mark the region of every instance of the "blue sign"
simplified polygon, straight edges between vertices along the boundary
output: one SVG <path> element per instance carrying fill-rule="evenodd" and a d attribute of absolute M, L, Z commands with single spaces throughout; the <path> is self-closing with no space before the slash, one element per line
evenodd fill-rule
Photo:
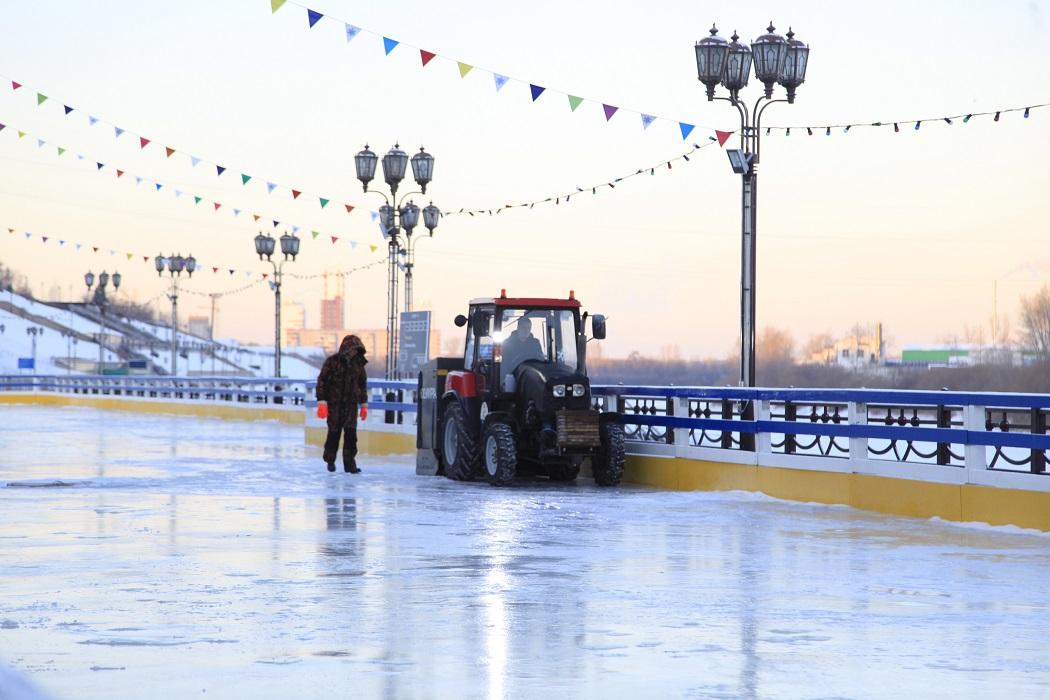
<path fill-rule="evenodd" d="M 29 358 L 19 357 L 18 360 L 18 369 L 35 369 L 35 358 Z"/>

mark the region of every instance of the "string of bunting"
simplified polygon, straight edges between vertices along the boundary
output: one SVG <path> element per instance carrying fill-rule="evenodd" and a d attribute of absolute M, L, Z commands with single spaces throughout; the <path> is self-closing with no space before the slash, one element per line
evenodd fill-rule
<path fill-rule="evenodd" d="M 714 133 L 715 128 L 649 113 L 564 91 L 448 57 L 351 23 L 333 15 L 326 15 L 294 0 L 269 0 L 272 15 L 286 5 L 293 5 L 305 11 L 306 27 L 308 31 L 323 21 L 334 21 L 343 25 L 347 44 L 362 34 L 382 39 L 382 47 L 386 56 L 401 47 L 418 51 L 422 70 L 436 59 L 455 65 L 462 80 L 472 73 L 486 73 L 492 77 L 495 93 L 502 93 L 509 83 L 528 87 L 531 102 L 535 103 L 544 95 L 557 94 L 564 98 L 571 113 L 576 113 L 583 104 L 600 105 L 606 123 L 610 122 L 616 114 L 629 113 L 636 115 L 643 130 L 647 130 L 655 122 L 665 122 L 676 126 L 683 141 L 697 128 Z"/>
<path fill-rule="evenodd" d="M 577 187 L 572 191 L 518 204 L 505 204 L 496 208 L 484 209 L 461 209 L 449 212 L 445 216 L 464 214 L 472 216 L 483 214 L 497 215 L 506 209 L 525 208 L 532 209 L 538 204 L 553 203 L 557 206 L 564 202 L 569 203 L 571 198 L 589 192 L 594 196 L 602 189 L 615 189 L 617 185 L 624 181 L 647 173 L 653 175 L 662 170 L 672 170 L 673 164 L 679 161 L 689 162 L 691 156 L 694 152 L 715 144 L 723 146 L 732 133 L 719 131 L 717 137 L 710 137 L 710 141 L 702 145 L 694 143 L 689 151 L 647 167 L 639 168 L 628 174 L 587 187 Z"/>
<path fill-rule="evenodd" d="M 172 193 L 176 199 L 192 200 L 194 206 L 199 206 L 205 201 L 203 197 L 174 187 L 170 187 L 159 181 L 154 181 L 86 156 L 59 145 L 53 145 L 55 157 L 62 159 L 69 152 L 76 160 L 64 159 L 71 162 L 82 161 L 94 164 L 93 173 L 112 172 L 117 180 L 125 179 L 129 181 L 133 180 L 136 186 L 146 185 L 147 189 L 158 194 Z M 314 229 L 305 229 L 298 225 L 276 219 L 268 219 L 275 231 L 283 224 L 296 236 L 302 231 L 308 230 L 312 239 L 316 240 L 321 235 L 321 231 Z M 215 213 L 230 212 L 235 218 L 246 212 L 242 209 L 227 206 L 222 202 L 210 201 L 204 208 Z M 38 149 L 44 149 L 50 142 L 25 130 L 12 129 L 17 141 L 26 140 L 35 141 Z M 350 245 L 351 249 L 356 249 L 361 241 L 348 239 L 344 236 L 328 234 L 331 244 L 336 245 L 341 238 Z M 262 221 L 263 217 L 257 213 L 249 213 L 255 223 Z M 0 136 L 10 128 L 8 124 L 0 123 Z M 374 253 L 378 246 L 369 245 Z"/>
<path fill-rule="evenodd" d="M 7 232 L 13 239 L 28 241 L 35 239 L 46 245 L 51 245 L 75 253 L 90 253 L 94 255 L 107 252 L 109 257 L 118 257 L 118 250 L 111 248 L 104 251 L 102 247 L 69 239 L 35 233 L 8 226 Z M 249 284 L 231 291 L 219 293 L 219 296 L 240 292 L 268 279 L 271 273 L 259 273 L 247 270 L 210 265 L 204 261 L 197 259 L 198 269 L 202 271 L 210 267 L 213 274 L 225 272 L 232 277 L 242 272 L 247 279 L 258 273 L 259 278 Z M 347 275 L 353 272 L 369 268 L 386 262 L 386 256 L 382 255 L 372 261 L 339 273 L 328 273 Z M 154 256 L 128 251 L 119 253 L 130 262 L 141 257 L 143 264 L 151 265 Z M 284 273 L 288 276 L 300 279 L 310 279 L 323 276 L 323 274 L 311 275 L 299 275 L 292 273 Z M 205 296 L 210 294 L 188 290 L 182 290 L 192 294 L 201 294 Z"/>
<path fill-rule="evenodd" d="M 268 179 L 224 166 L 214 161 L 194 155 L 181 149 L 165 145 L 163 149 L 167 159 L 187 161 L 194 170 L 203 165 L 219 179 L 229 179 L 238 173 L 241 185 L 247 188 L 252 181 L 259 186 L 264 186 L 268 195 L 279 193 L 288 193 L 293 200 L 310 199 L 317 201 L 320 209 L 325 209 L 332 202 L 332 197 L 307 193 L 300 187 L 290 187 Z M 47 94 L 35 90 L 18 81 L 0 73 L 0 78 L 8 81 L 13 93 L 21 91 L 30 96 L 35 95 L 36 105 L 41 108 L 53 105 L 60 106 L 66 116 L 85 116 L 90 126 L 102 125 L 111 129 L 115 140 L 125 139 L 139 142 L 139 151 L 144 151 L 148 148 L 161 148 L 160 144 L 145 136 L 127 129 L 60 100 L 53 99 Z M 348 215 L 355 209 L 355 205 L 344 203 L 343 207 Z"/>
<path fill-rule="evenodd" d="M 946 116 L 848 123 L 841 124 L 770 126 L 765 128 L 766 135 L 776 131 L 782 131 L 789 137 L 793 128 L 797 132 L 805 131 L 809 136 L 822 133 L 831 137 L 833 129 L 841 129 L 843 133 L 849 133 L 851 129 L 861 127 L 887 128 L 892 127 L 895 133 L 899 133 L 902 128 L 919 131 L 923 123 L 932 123 L 950 126 L 959 121 L 963 124 L 968 124 L 973 118 L 992 116 L 992 120 L 998 123 L 1003 115 L 1022 112 L 1024 119 L 1028 119 L 1033 111 L 1050 106 L 1050 102 L 1019 107 L 1002 108 L 978 112 L 954 114 Z"/>

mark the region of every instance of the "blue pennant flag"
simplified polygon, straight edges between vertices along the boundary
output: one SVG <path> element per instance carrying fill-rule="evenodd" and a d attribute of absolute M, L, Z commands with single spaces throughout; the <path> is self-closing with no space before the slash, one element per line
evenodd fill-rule
<path fill-rule="evenodd" d="M 180 198 L 183 193 L 181 190 L 176 189 L 175 192 L 175 196 L 176 198 Z"/>
<path fill-rule="evenodd" d="M 97 117 L 89 115 L 89 125 L 94 126 L 99 120 Z"/>
<path fill-rule="evenodd" d="M 117 138 L 118 138 L 123 134 L 125 130 L 119 127 L 114 126 L 116 139 Z"/>
<path fill-rule="evenodd" d="M 140 176 L 136 176 L 135 178 L 136 182 L 136 185 L 141 184 L 143 180 L 144 179 Z"/>
<path fill-rule="evenodd" d="M 155 183 L 155 187 L 157 192 L 161 191 L 162 187 L 162 184 L 160 183 Z"/>
<path fill-rule="evenodd" d="M 399 41 L 391 39 L 387 37 L 383 37 L 385 53 L 388 56 L 399 43 Z"/>
<path fill-rule="evenodd" d="M 226 169 L 225 167 L 218 165 L 216 165 L 217 172 L 217 176 L 221 176 L 224 172 Z"/>
<path fill-rule="evenodd" d="M 509 77 L 498 74 L 494 74 L 495 88 L 499 92 L 508 81 Z"/>
<path fill-rule="evenodd" d="M 679 123 L 683 140 L 685 140 L 694 128 L 694 125 L 682 122 Z"/>
<path fill-rule="evenodd" d="M 277 220 L 273 220 L 273 227 L 276 228 L 279 226 L 280 222 Z"/>
<path fill-rule="evenodd" d="M 65 114 L 67 115 L 75 110 L 72 106 L 64 105 Z"/>
<path fill-rule="evenodd" d="M 546 88 L 532 84 L 530 84 L 530 89 L 533 101 L 536 101 L 541 94 L 545 91 Z"/>
<path fill-rule="evenodd" d="M 197 157 L 193 156 L 191 156 L 191 161 L 192 167 L 196 167 L 201 161 L 201 159 Z"/>
<path fill-rule="evenodd" d="M 104 165 L 104 164 L 100 162 L 96 162 L 97 170 L 99 170 L 103 169 Z"/>
<path fill-rule="evenodd" d="M 39 148 L 43 147 L 46 143 L 44 140 L 37 138 L 38 148 Z"/>
<path fill-rule="evenodd" d="M 309 27 L 312 28 L 324 15 L 311 9 L 307 8 L 308 15 Z"/>
<path fill-rule="evenodd" d="M 276 184 L 271 182 L 267 182 L 266 184 L 268 192 L 268 193 L 272 193 L 277 186 Z"/>
<path fill-rule="evenodd" d="M 346 29 L 346 37 L 348 43 L 350 41 L 360 33 L 361 29 L 348 23 L 345 25 Z"/>
<path fill-rule="evenodd" d="M 292 233 L 293 235 L 297 233 L 300 229 L 300 227 L 298 226 L 293 226 L 292 229 Z"/>
<path fill-rule="evenodd" d="M 651 115 L 645 114 L 641 114 L 641 118 L 643 129 L 646 129 L 655 121 L 656 117 Z"/>
<path fill-rule="evenodd" d="M 233 210 L 234 216 L 239 216 L 242 210 L 234 208 Z"/>

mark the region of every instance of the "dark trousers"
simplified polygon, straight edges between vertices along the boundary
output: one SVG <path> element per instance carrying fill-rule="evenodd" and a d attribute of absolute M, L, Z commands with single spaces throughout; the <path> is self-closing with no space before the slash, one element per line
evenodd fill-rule
<path fill-rule="evenodd" d="M 328 416 L 328 432 L 324 447 L 323 458 L 326 463 L 334 463 L 338 451 L 341 432 L 343 437 L 343 463 L 345 468 L 357 455 L 357 433 L 358 407 L 355 403 L 348 407 L 347 413 L 340 421 L 340 416 Z"/>

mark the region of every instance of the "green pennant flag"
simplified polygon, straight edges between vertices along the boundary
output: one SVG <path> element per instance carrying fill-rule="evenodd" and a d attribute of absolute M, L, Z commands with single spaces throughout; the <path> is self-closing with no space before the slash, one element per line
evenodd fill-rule
<path fill-rule="evenodd" d="M 273 14 L 278 10 L 285 4 L 286 0 L 270 0 L 271 8 Z"/>
<path fill-rule="evenodd" d="M 242 180 L 242 184 L 246 185 L 252 178 L 252 176 L 244 174 L 241 175 Z"/>
<path fill-rule="evenodd" d="M 62 156 L 66 150 L 65 148 L 61 147 L 57 147 L 58 156 Z"/>
<path fill-rule="evenodd" d="M 198 196 L 194 196 L 194 198 L 195 204 L 199 204 L 202 200 L 202 198 Z"/>
<path fill-rule="evenodd" d="M 38 106 L 44 103 L 48 98 L 49 97 L 40 93 L 37 93 L 37 100 Z"/>
<path fill-rule="evenodd" d="M 582 102 L 584 100 L 580 97 L 575 96 L 571 95 L 568 95 L 568 100 L 570 105 L 571 111 L 575 111 Z"/>
<path fill-rule="evenodd" d="M 328 204 L 330 200 L 322 197 L 320 199 L 319 197 L 320 203 L 320 207 L 323 208 Z"/>
<path fill-rule="evenodd" d="M 316 239 L 320 234 L 320 232 L 315 230 L 311 230 L 311 234 L 313 239 Z"/>

